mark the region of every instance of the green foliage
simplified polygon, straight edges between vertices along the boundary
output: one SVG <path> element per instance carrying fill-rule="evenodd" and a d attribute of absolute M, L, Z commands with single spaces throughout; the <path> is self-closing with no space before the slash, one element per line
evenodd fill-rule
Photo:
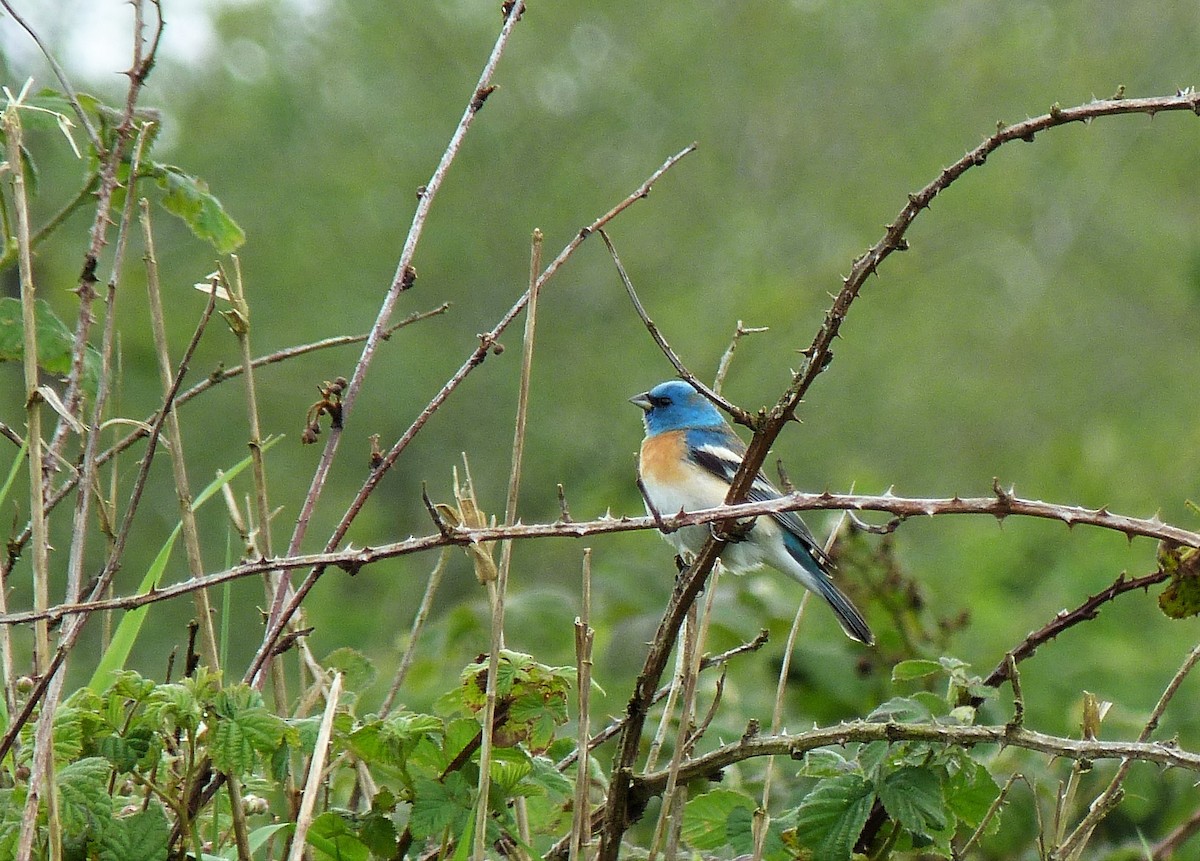
<path fill-rule="evenodd" d="M 545 751 L 553 741 L 556 728 L 567 721 L 567 695 L 576 671 L 571 667 L 551 667 L 538 663 L 530 655 L 504 650 L 498 659 L 496 683 L 497 713 L 504 716 L 503 721 L 498 721 L 494 740 L 497 745 L 508 747 L 524 742 L 535 754 Z M 488 662 L 485 658 L 465 668 L 455 699 L 443 701 L 446 706 L 456 703 L 471 713 L 479 713 L 485 708 Z"/>
<path fill-rule="evenodd" d="M 161 203 L 167 211 L 182 219 L 197 237 L 210 243 L 220 254 L 227 254 L 235 250 L 245 242 L 245 235 L 241 228 L 228 216 L 220 202 L 210 191 L 206 182 L 172 165 L 152 164 L 147 172 L 165 192 Z"/>
<path fill-rule="evenodd" d="M 35 319 L 38 360 L 39 367 L 48 374 L 66 376 L 71 368 L 74 333 L 55 313 L 51 305 L 42 298 L 35 301 Z M 0 301 L 0 361 L 21 362 L 24 356 L 24 330 L 21 300 L 4 296 Z M 100 367 L 100 357 L 97 351 L 89 346 L 84 355 L 85 386 L 90 391 L 95 391 Z"/>

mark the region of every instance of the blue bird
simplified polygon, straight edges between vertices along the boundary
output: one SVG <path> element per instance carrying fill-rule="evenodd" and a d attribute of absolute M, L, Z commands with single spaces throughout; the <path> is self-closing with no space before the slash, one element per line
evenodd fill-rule
<path fill-rule="evenodd" d="M 746 448 L 713 404 L 687 382 L 673 379 L 629 399 L 644 411 L 645 437 L 640 448 L 639 475 L 644 486 L 648 511 L 667 516 L 683 511 L 694 511 L 722 506 L 732 480 L 741 465 Z M 871 646 L 875 639 L 865 620 L 846 595 L 836 588 L 830 576 L 831 562 L 800 517 L 792 511 L 759 517 L 744 539 L 729 542 L 720 555 L 723 566 L 735 574 L 754 570 L 766 564 L 792 577 L 828 602 L 847 636 Z M 684 527 L 663 536 L 685 557 L 695 557 L 709 536 L 709 527 L 705 524 Z M 748 501 L 769 501 L 783 495 L 759 472 L 748 494 Z"/>

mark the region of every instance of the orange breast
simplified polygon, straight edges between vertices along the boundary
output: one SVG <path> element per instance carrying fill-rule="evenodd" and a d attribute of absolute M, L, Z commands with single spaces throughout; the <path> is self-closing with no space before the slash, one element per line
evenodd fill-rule
<path fill-rule="evenodd" d="M 685 481 L 687 477 L 685 450 L 686 442 L 686 431 L 680 430 L 666 432 L 644 439 L 640 451 L 640 473 L 644 479 L 657 483 Z"/>

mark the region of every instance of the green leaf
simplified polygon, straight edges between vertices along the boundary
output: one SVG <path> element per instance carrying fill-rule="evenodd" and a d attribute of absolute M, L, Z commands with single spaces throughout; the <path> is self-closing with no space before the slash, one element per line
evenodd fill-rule
<path fill-rule="evenodd" d="M 203 717 L 203 711 L 191 685 L 182 683 L 172 683 L 157 686 L 149 698 L 146 714 L 147 720 L 162 727 L 163 732 L 173 733 L 177 728 L 192 733 L 197 729 Z"/>
<path fill-rule="evenodd" d="M 111 770 L 108 761 L 99 757 L 87 757 L 66 765 L 58 771 L 57 778 L 60 800 L 60 813 L 64 835 L 76 839 L 87 836 L 99 836 L 112 820 L 112 803 L 107 786 Z"/>
<path fill-rule="evenodd" d="M 38 298 L 35 302 L 35 322 L 37 342 L 38 366 L 49 374 L 64 377 L 70 373 L 75 336 L 74 331 L 58 318 L 49 303 Z M 22 361 L 24 356 L 24 330 L 21 301 L 11 297 L 0 298 L 0 361 Z M 100 356 L 94 348 L 87 346 L 84 358 L 84 389 L 94 393 L 99 378 Z"/>
<path fill-rule="evenodd" d="M 499 789 L 504 796 L 510 796 L 516 793 L 518 787 L 524 779 L 532 773 L 533 765 L 530 756 L 519 748 L 501 748 L 497 747 L 492 750 L 491 773 L 491 780 Z"/>
<path fill-rule="evenodd" d="M 730 843 L 728 825 L 731 813 L 740 808 L 753 813 L 758 803 L 747 794 L 725 789 L 715 789 L 691 799 L 685 804 L 682 837 L 688 845 L 697 850 L 716 850 Z"/>
<path fill-rule="evenodd" d="M 332 671 L 340 670 L 343 674 L 345 687 L 349 691 L 360 692 L 371 685 L 374 681 L 377 674 L 374 665 L 361 651 L 348 647 L 343 647 L 335 650 L 325 657 L 322 663 L 326 668 Z"/>
<path fill-rule="evenodd" d="M 999 794 L 1000 790 L 994 779 L 984 766 L 973 760 L 964 758 L 960 768 L 947 781 L 945 794 L 948 807 L 961 821 L 970 827 L 977 827 Z M 998 814 L 989 822 L 989 829 L 996 829 L 1000 823 Z"/>
<path fill-rule="evenodd" d="M 156 803 L 145 810 L 141 810 L 130 816 L 116 818 L 104 831 L 101 842 L 100 861 L 166 861 L 170 827 L 161 807 Z"/>
<path fill-rule="evenodd" d="M 879 797 L 889 816 L 909 832 L 921 834 L 942 829 L 947 825 L 946 803 L 938 775 L 927 769 L 916 767 L 905 767 L 887 775 L 880 784 L 878 790 Z"/>
<path fill-rule="evenodd" d="M 796 834 L 801 843 L 813 850 L 813 861 L 849 861 L 852 849 L 865 824 L 873 803 L 874 794 L 870 783 L 858 775 L 849 774 L 822 781 L 806 797 L 797 811 Z"/>
<path fill-rule="evenodd" d="M 414 796 L 409 821 L 409 827 L 415 839 L 420 840 L 433 836 L 440 836 L 448 827 L 453 835 L 460 833 L 471 819 L 474 801 L 474 793 L 462 774 L 455 772 L 446 776 L 444 782 L 423 778 L 414 781 Z"/>
<path fill-rule="evenodd" d="M 162 204 L 166 210 L 182 219 L 197 237 L 211 243 L 219 253 L 226 254 L 235 250 L 245 242 L 245 236 L 242 230 L 224 210 L 219 200 L 211 194 L 206 182 L 190 175 L 175 166 L 151 163 L 149 173 L 166 193 L 162 200 Z"/>
<path fill-rule="evenodd" d="M 98 752 L 108 760 L 118 773 L 133 771 L 141 761 L 145 759 L 152 748 L 156 749 L 154 733 L 147 726 L 135 726 L 123 735 L 111 734 L 100 739 L 98 743 Z"/>
<path fill-rule="evenodd" d="M 938 661 L 917 659 L 900 662 L 893 667 L 891 678 L 893 682 L 906 681 L 926 677 L 943 671 L 943 667 Z"/>
<path fill-rule="evenodd" d="M 266 709 L 258 692 L 243 684 L 221 690 L 217 695 L 212 708 L 216 723 L 210 744 L 210 755 L 216 768 L 226 773 L 241 774 L 252 770 L 257 760 L 256 753 L 271 754 L 279 745 L 287 728 L 284 720 Z"/>
<path fill-rule="evenodd" d="M 316 850 L 317 859 L 332 859 L 332 861 L 369 861 L 371 853 L 367 846 L 360 840 L 346 821 L 335 812 L 328 811 L 315 818 L 311 824 L 305 841 Z"/>
<path fill-rule="evenodd" d="M 285 829 L 289 831 L 294 828 L 294 823 L 288 822 L 280 822 L 262 826 L 251 831 L 248 835 L 247 843 L 252 854 L 267 843 L 275 834 Z M 234 858 L 236 858 L 236 847 L 234 847 Z"/>

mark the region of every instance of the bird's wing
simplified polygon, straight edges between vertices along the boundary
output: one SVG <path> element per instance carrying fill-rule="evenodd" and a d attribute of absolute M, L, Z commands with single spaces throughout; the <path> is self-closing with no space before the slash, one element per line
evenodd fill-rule
<path fill-rule="evenodd" d="M 691 431 L 688 436 L 688 456 L 692 462 L 729 484 L 741 466 L 745 448 L 741 440 L 729 430 Z M 833 564 L 802 519 L 794 512 L 779 512 L 771 515 L 772 519 L 812 557 L 826 575 Z M 780 498 L 783 494 L 759 471 L 747 495 L 748 501 L 769 501 Z"/>

